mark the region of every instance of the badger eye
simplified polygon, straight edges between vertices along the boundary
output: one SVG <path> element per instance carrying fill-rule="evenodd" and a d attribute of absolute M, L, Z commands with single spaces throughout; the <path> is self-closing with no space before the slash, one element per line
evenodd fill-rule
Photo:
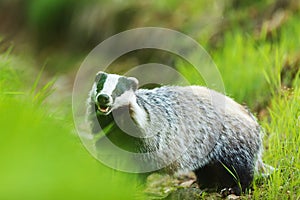
<path fill-rule="evenodd" d="M 95 81 L 97 85 L 97 92 L 100 92 L 103 88 L 105 82 L 107 78 L 107 75 L 103 73 L 99 73 L 101 74 L 97 74 L 95 80 Z"/>

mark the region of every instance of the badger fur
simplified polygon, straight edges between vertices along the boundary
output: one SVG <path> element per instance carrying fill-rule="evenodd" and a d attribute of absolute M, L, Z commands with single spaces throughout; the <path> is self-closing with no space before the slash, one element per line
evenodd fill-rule
<path fill-rule="evenodd" d="M 210 188 L 218 190 L 225 189 L 231 193 L 239 194 L 251 185 L 255 170 L 264 166 L 261 157 L 262 148 L 261 129 L 254 116 L 245 108 L 228 97 L 205 87 L 197 86 L 165 86 L 153 89 L 138 89 L 138 82 L 136 78 L 98 72 L 88 99 L 88 111 L 91 128 L 93 133 L 97 133 L 102 128 L 114 121 L 113 112 L 124 109 L 128 111 L 128 118 L 133 121 L 136 126 L 136 134 L 142 137 L 135 137 L 126 135 L 116 136 L 126 138 L 133 147 L 132 151 L 143 152 L 157 152 L 146 157 L 153 165 L 163 166 L 170 157 L 177 159 L 163 169 L 169 172 L 188 171 L 194 171 L 200 188 Z M 121 138 L 120 145 L 127 142 Z M 116 139 L 112 134 L 112 140 Z"/>

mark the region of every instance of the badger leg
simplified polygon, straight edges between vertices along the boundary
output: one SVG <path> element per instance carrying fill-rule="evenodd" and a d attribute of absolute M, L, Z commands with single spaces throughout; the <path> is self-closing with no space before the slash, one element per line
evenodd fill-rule
<path fill-rule="evenodd" d="M 216 163 L 209 164 L 201 168 L 199 168 L 194 171 L 196 175 L 198 184 L 200 189 L 218 190 L 222 189 L 226 187 L 231 187 L 235 185 L 234 181 L 230 175 L 230 173 L 228 173 L 220 162 L 214 162 Z"/>
<path fill-rule="evenodd" d="M 253 178 L 253 167 L 250 165 L 237 165 L 230 167 L 230 165 L 223 162 L 214 162 L 216 163 L 209 164 L 201 168 L 199 168 L 194 171 L 197 177 L 197 182 L 201 190 L 202 189 L 206 189 L 218 191 L 221 191 L 221 194 L 225 196 L 232 194 L 240 195 L 242 191 L 243 191 L 251 185 Z"/>

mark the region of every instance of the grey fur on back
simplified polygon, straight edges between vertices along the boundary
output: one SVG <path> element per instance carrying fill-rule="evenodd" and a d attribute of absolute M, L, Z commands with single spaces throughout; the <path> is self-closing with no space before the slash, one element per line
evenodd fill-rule
<path fill-rule="evenodd" d="M 150 90 L 139 89 L 135 93 L 138 105 L 146 111 L 148 117 L 143 125 L 139 125 L 145 135 L 150 136 L 145 142 L 145 148 L 149 150 L 157 152 L 152 159 L 162 163 L 170 159 L 177 158 L 176 161 L 169 166 L 169 170 L 173 171 L 182 170 L 193 170 L 203 166 L 214 160 L 220 160 L 225 157 L 243 156 L 252 164 L 258 159 L 260 160 L 261 142 L 260 128 L 254 117 L 243 107 L 227 97 L 207 88 L 198 86 L 189 86 L 185 87 L 173 86 L 167 86 Z M 133 112 L 132 118 L 139 118 Z M 239 162 L 235 158 L 231 162 Z"/>

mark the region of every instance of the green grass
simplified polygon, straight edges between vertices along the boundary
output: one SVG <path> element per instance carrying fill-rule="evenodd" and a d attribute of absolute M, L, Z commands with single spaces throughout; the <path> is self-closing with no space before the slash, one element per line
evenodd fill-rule
<path fill-rule="evenodd" d="M 227 95 L 233 98 L 240 103 L 244 103 L 252 109 L 264 103 L 265 100 L 270 98 L 271 92 L 268 92 L 269 88 L 264 71 L 268 71 L 269 72 L 273 70 L 273 65 L 269 59 L 273 53 L 272 46 L 268 43 L 258 44 L 252 37 L 237 28 L 236 30 L 225 32 L 223 48 L 213 50 L 211 54 L 212 58 L 219 70 L 225 87 L 225 91 Z M 177 68 L 192 84 L 205 85 L 205 81 L 201 78 L 195 70 L 191 70 L 191 67 L 182 62 Z"/>
<path fill-rule="evenodd" d="M 256 190 L 254 194 L 257 198 L 270 199 L 300 199 L 300 167 L 299 163 L 300 153 L 299 149 L 300 139 L 299 131 L 300 129 L 300 89 L 298 85 L 293 91 L 283 91 L 276 97 L 272 99 L 270 111 L 270 120 L 264 122 L 263 126 L 268 134 L 266 143 L 267 149 L 265 153 L 265 161 L 276 168 L 276 170 L 271 176 L 269 180 Z"/>
<path fill-rule="evenodd" d="M 252 108 L 262 103 L 265 97 L 271 94 L 265 91 L 268 90 L 266 81 L 264 76 L 263 69 L 269 68 L 273 66 L 268 64 L 264 56 L 265 54 L 269 55 L 271 48 L 269 44 L 265 44 L 262 46 L 256 46 L 254 40 L 250 37 L 246 35 L 241 31 L 237 30 L 237 31 L 230 32 L 225 35 L 224 46 L 222 49 L 213 53 L 213 58 L 220 70 L 225 86 L 226 93 L 237 101 L 245 104 Z"/>

